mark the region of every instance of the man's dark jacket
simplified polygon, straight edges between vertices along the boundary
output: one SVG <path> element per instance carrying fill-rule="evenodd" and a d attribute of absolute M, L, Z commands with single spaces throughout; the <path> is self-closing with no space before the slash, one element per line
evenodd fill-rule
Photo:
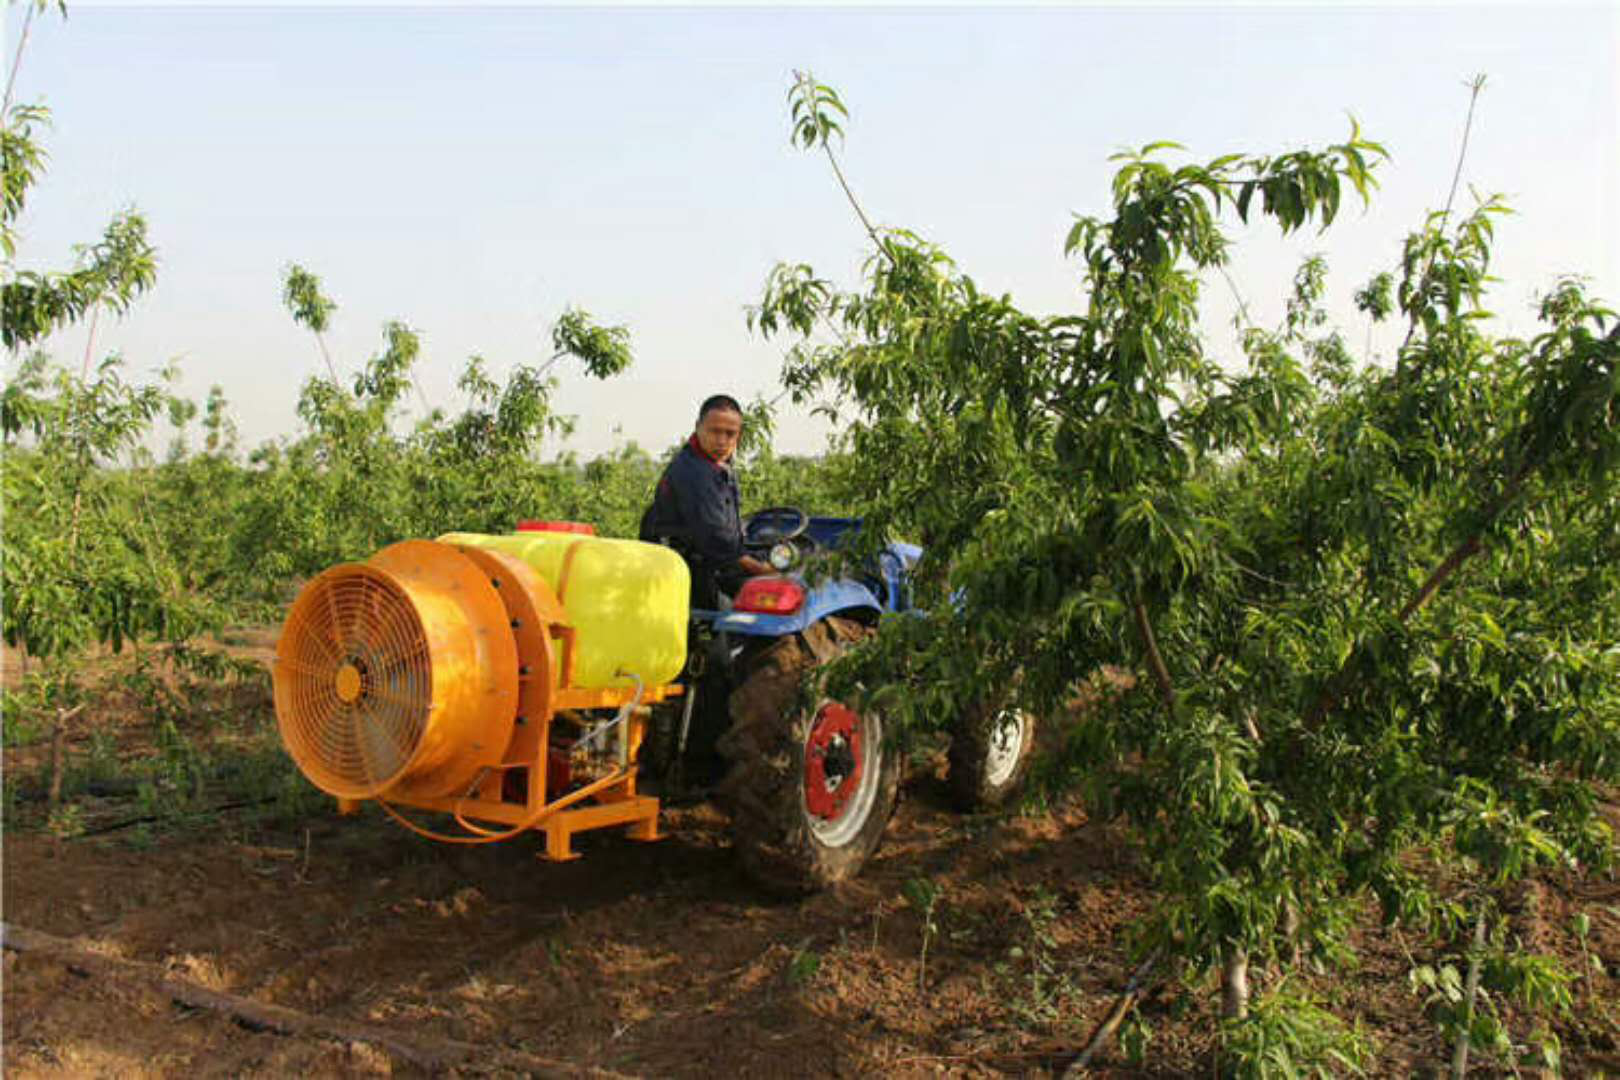
<path fill-rule="evenodd" d="M 642 517 L 639 536 L 643 541 L 666 543 L 684 556 L 692 570 L 692 602 L 696 607 L 717 607 L 716 588 L 733 594 L 746 576 L 739 561 L 743 553 L 740 517 L 740 492 L 732 470 L 709 457 L 693 435 L 666 468 L 657 486 L 652 504 Z"/>

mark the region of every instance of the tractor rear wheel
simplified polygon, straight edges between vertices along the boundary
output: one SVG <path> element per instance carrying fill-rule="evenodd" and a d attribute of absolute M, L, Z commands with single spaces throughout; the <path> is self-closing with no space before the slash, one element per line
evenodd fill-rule
<path fill-rule="evenodd" d="M 762 651 L 731 696 L 732 727 L 718 743 L 731 768 L 714 796 L 731 818 L 735 846 L 746 870 L 763 886 L 782 893 L 799 894 L 825 888 L 855 876 L 876 849 L 897 802 L 900 771 L 899 755 L 884 743 L 883 717 L 825 699 L 805 708 L 800 697 L 801 684 L 820 658 L 831 659 L 870 632 L 852 621 L 831 617 Z"/>
<path fill-rule="evenodd" d="M 970 710 L 953 734 L 948 754 L 948 781 L 953 801 L 960 810 L 968 811 L 992 809 L 1004 805 L 1020 788 L 1028 770 L 1036 737 L 1036 720 L 1030 713 L 1012 707 L 992 708 L 981 705 Z"/>

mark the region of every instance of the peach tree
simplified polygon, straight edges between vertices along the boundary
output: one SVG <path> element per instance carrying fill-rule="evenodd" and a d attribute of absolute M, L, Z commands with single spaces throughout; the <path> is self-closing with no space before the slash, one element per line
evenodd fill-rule
<path fill-rule="evenodd" d="M 928 548 L 918 574 L 927 618 L 896 618 L 832 677 L 915 727 L 940 727 L 987 694 L 1049 716 L 1085 701 L 1052 773 L 1078 783 L 1094 816 L 1128 822 L 1162 899 L 1132 930 L 1135 951 L 1186 975 L 1219 972 L 1228 1049 L 1257 1069 L 1257 1020 L 1279 1018 L 1301 1059 L 1323 1026 L 1327 1015 L 1284 990 L 1251 1002 L 1251 968 L 1350 962 L 1349 927 L 1362 900 L 1376 896 L 1386 917 L 1453 939 L 1476 930 L 1470 961 L 1495 989 L 1557 1008 L 1568 1002 L 1562 976 L 1512 946 L 1492 904 L 1493 888 L 1545 866 L 1599 867 L 1613 857 L 1613 840 L 1595 812 L 1594 782 L 1620 779 L 1620 329 L 1573 279 L 1546 294 L 1533 338 L 1491 337 L 1486 300 L 1497 200 L 1460 219 L 1437 213 L 1408 239 L 1398 271 L 1375 279 L 1356 299 L 1370 319 L 1402 318 L 1406 337 L 1390 364 L 1358 360 L 1322 313 L 1323 263 L 1303 267 L 1277 328 L 1244 324 L 1238 355 L 1223 355 L 1203 338 L 1199 320 L 1204 277 L 1225 272 L 1233 223 L 1270 222 L 1285 232 L 1334 223 L 1346 191 L 1367 200 L 1384 150 L 1353 127 L 1346 142 L 1274 156 L 1239 154 L 1172 166 L 1164 143 L 1119 156 L 1108 214 L 1079 216 L 1066 239 L 1083 288 L 1078 312 L 1039 317 L 982 290 L 937 247 L 904 230 L 876 228 L 856 203 L 874 246 L 859 290 L 841 290 L 803 264 L 778 266 L 751 318 L 761 332 L 790 339 L 783 380 L 796 396 L 839 417 L 848 494 L 869 523 L 866 539 L 908 534 Z M 832 89 L 801 75 L 792 92 L 795 141 L 831 153 L 844 106 Z M 1492 1037 L 1470 1000 L 1451 1009 L 1452 1027 Z M 1432 851 L 1453 873 L 1420 873 L 1408 855 Z"/>

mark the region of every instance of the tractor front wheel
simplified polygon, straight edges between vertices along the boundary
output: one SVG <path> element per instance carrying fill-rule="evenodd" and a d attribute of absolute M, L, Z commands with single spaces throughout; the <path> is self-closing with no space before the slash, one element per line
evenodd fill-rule
<path fill-rule="evenodd" d="M 781 640 L 760 655 L 731 697 L 732 726 L 718 746 L 731 767 L 715 798 L 731 817 L 736 849 L 746 869 L 758 882 L 775 891 L 796 894 L 822 889 L 855 876 L 878 846 L 898 799 L 900 756 L 884 743 L 883 717 L 825 699 L 805 708 L 799 689 L 818 656 L 829 658 L 849 647 L 868 632 L 857 623 L 831 617 L 794 636 Z"/>

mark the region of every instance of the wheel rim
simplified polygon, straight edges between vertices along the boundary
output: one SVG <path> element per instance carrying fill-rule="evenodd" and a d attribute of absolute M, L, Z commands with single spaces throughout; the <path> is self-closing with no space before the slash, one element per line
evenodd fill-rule
<path fill-rule="evenodd" d="M 804 805 L 810 830 L 819 842 L 832 848 L 846 845 L 860 833 L 876 802 L 881 770 L 882 738 L 881 721 L 875 716 L 862 716 L 842 705 L 830 701 L 819 709 L 807 735 L 804 750 Z"/>
<path fill-rule="evenodd" d="M 995 716 L 989 729 L 986 750 L 985 778 L 988 786 L 998 787 L 1008 782 L 1014 775 L 1023 756 L 1025 737 L 1027 727 L 1023 713 L 1015 709 L 1002 709 Z"/>

